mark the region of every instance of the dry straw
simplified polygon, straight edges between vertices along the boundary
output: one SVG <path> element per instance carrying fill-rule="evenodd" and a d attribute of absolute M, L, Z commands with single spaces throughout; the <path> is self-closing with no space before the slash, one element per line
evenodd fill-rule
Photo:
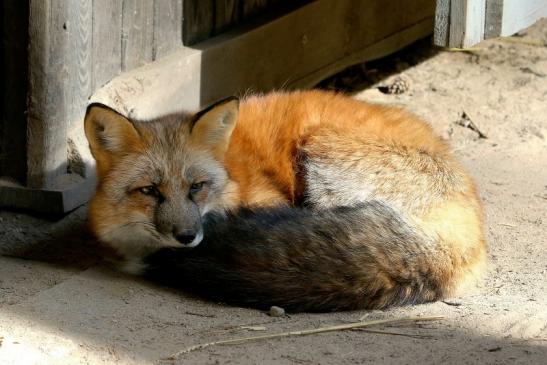
<path fill-rule="evenodd" d="M 180 356 L 187 353 L 213 346 L 220 345 L 234 345 L 257 341 L 289 337 L 303 336 L 321 333 L 346 330 L 351 330 L 378 325 L 410 322 L 433 321 L 445 318 L 441 316 L 434 316 L 432 317 L 410 317 L 395 319 L 389 319 L 366 321 L 362 321 L 346 324 L 325 326 L 313 329 L 308 329 L 296 331 L 291 331 L 264 335 L 247 337 L 225 340 L 216 341 L 192 346 L 177 352 L 164 359 L 165 360 L 175 360 Z"/>

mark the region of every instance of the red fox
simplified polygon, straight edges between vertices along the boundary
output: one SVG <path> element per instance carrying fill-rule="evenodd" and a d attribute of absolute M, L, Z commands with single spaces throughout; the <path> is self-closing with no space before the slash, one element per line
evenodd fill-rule
<path fill-rule="evenodd" d="M 428 125 L 414 116 L 396 108 L 369 104 L 338 94 L 321 91 L 296 91 L 226 99 L 196 114 L 180 113 L 146 121 L 132 121 L 103 105 L 89 105 L 85 120 L 85 129 L 92 153 L 97 163 L 98 185 L 90 204 L 90 225 L 99 240 L 114 251 L 126 270 L 138 272 L 158 281 L 198 293 L 211 299 L 233 304 L 261 308 L 277 305 L 291 311 L 328 311 L 364 308 L 369 309 L 434 301 L 453 295 L 456 291 L 480 278 L 486 264 L 486 245 L 483 234 L 483 213 L 473 182 Z"/>

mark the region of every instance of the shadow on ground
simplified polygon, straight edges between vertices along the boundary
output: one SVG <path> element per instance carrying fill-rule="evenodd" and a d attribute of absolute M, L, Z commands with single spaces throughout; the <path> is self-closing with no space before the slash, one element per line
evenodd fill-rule
<path fill-rule="evenodd" d="M 300 314 L 282 318 L 272 318 L 261 312 L 206 302 L 169 290 L 158 288 L 140 280 L 113 272 L 103 267 L 94 267 L 14 303 L 1 306 L 0 327 L 4 336 L 0 354 L 0 359 L 10 360 L 10 355 L 35 357 L 52 361 L 61 353 L 64 360 L 85 358 L 93 362 L 118 360 L 123 363 L 157 362 L 175 352 L 201 343 L 344 323 L 358 320 L 363 314 L 368 314 L 367 320 L 381 318 L 398 318 L 419 313 L 430 315 L 443 314 L 447 318 L 437 322 L 375 327 L 370 329 L 391 332 L 386 334 L 357 331 L 347 331 L 237 345 L 212 347 L 182 355 L 175 363 L 286 363 L 339 363 L 342 359 L 346 363 L 517 363 L 539 363 L 547 357 L 547 349 L 541 341 L 536 344 L 515 338 L 501 338 L 502 334 L 489 334 L 481 322 L 476 323 L 477 328 L 473 331 L 457 329 L 458 308 L 441 303 L 384 311 L 364 311 L 323 314 Z M 19 265 L 16 259 L 10 259 L 3 264 Z"/>

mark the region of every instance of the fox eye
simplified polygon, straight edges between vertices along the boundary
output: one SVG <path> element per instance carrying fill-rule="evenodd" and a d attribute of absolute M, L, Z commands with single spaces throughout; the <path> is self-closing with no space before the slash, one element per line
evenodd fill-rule
<path fill-rule="evenodd" d="M 139 192 L 145 195 L 150 196 L 157 197 L 161 197 L 161 195 L 157 188 L 154 186 L 146 186 L 138 189 Z"/>
<path fill-rule="evenodd" d="M 190 194 L 193 195 L 197 193 L 202 190 L 203 187 L 205 183 L 203 180 L 202 182 L 194 183 L 190 186 Z"/>

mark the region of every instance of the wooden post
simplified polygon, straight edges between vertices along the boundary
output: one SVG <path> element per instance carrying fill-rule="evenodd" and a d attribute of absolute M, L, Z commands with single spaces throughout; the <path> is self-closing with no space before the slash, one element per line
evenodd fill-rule
<path fill-rule="evenodd" d="M 154 37 L 153 58 L 154 60 L 164 56 L 176 49 L 182 47 L 182 28 L 183 10 L 182 0 L 163 0 L 154 2 Z"/>
<path fill-rule="evenodd" d="M 435 33 L 434 40 L 436 45 L 448 47 L 466 48 L 478 43 L 484 39 L 486 0 L 437 0 Z"/>
<path fill-rule="evenodd" d="M 122 6 L 122 22 L 121 45 L 121 71 L 127 71 L 142 65 L 153 60 L 154 22 L 154 2 L 149 0 L 124 0 Z"/>
<path fill-rule="evenodd" d="M 57 177 L 66 173 L 67 163 L 67 151 L 66 147 L 67 131 L 67 125 L 62 122 L 64 108 L 67 104 L 65 86 L 68 75 L 62 55 L 68 53 L 68 34 L 65 29 L 68 15 L 64 4 L 50 0 L 30 1 L 29 42 L 29 73 L 28 138 L 27 142 L 28 150 L 28 165 L 27 186 L 33 188 L 52 187 Z"/>
<path fill-rule="evenodd" d="M 70 174 L 68 161 L 69 139 L 69 131 L 76 122 L 80 126 L 88 99 L 92 92 L 90 71 L 92 62 L 91 58 L 92 0 L 71 1 L 67 0 L 29 1 L 28 46 L 28 105 L 26 139 L 26 148 L 27 164 L 25 185 L 7 184 L 0 184 L 0 206 L 30 209 L 46 213 L 59 214 L 70 210 L 85 202 L 92 188 L 93 178 L 85 179 L 83 174 Z"/>
<path fill-rule="evenodd" d="M 501 35 L 501 31 L 503 15 L 503 4 L 504 0 L 486 0 L 485 29 L 485 39 L 497 37 Z"/>
<path fill-rule="evenodd" d="M 448 46 L 449 42 L 450 30 L 450 0 L 437 0 L 436 7 L 435 17 L 434 36 L 434 44 L 441 46 Z"/>

